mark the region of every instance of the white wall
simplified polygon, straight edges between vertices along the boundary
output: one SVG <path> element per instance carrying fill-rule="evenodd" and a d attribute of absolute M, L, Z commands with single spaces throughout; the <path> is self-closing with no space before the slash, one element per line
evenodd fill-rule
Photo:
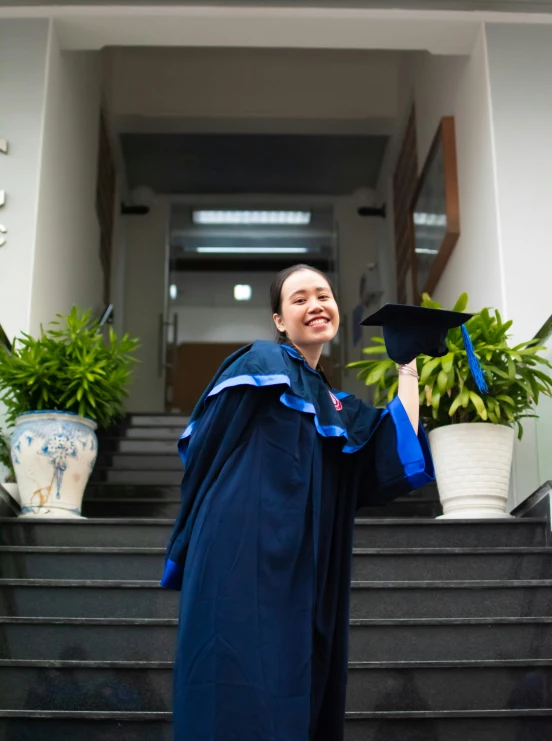
<path fill-rule="evenodd" d="M 270 301 L 270 287 L 274 277 L 274 272 L 211 272 L 191 271 L 170 274 L 170 282 L 178 286 L 178 299 L 169 301 L 168 318 L 172 324 L 177 314 L 178 343 L 189 342 L 220 343 L 251 343 L 258 339 L 272 341 L 276 339 L 276 331 L 272 316 Z M 252 291 L 251 301 L 239 302 L 233 298 L 233 286 L 238 283 L 251 285 Z M 327 344 L 323 350 L 323 355 L 329 355 L 330 349 Z M 168 331 L 169 341 L 173 342 L 172 326 Z"/>
<path fill-rule="evenodd" d="M 422 168 L 441 117 L 447 115 L 455 116 L 461 234 L 433 297 L 445 306 L 452 306 L 461 292 L 467 291 L 470 298 L 470 309 L 477 310 L 489 305 L 503 311 L 505 307 L 500 246 L 488 76 L 484 34 L 481 33 L 470 57 L 455 58 L 422 56 L 413 67 L 413 85 L 416 115 L 419 167 Z"/>
<path fill-rule="evenodd" d="M 0 218 L 8 229 L 8 242 L 0 251 L 0 321 L 11 338 L 22 331 L 38 332 L 40 323 L 49 323 L 58 312 L 66 313 L 74 303 L 86 308 L 98 309 L 101 304 L 101 272 L 99 260 L 99 236 L 95 208 L 95 196 L 100 72 L 97 53 L 61 53 L 53 27 L 45 21 L 7 21 L 0 24 L 0 97 L 2 114 L 0 135 L 9 141 L 9 154 L 0 159 L 0 187 L 6 190 L 8 200 Z"/>
<path fill-rule="evenodd" d="M 490 24 L 486 27 L 492 112 L 495 146 L 499 212 L 507 317 L 514 319 L 513 341 L 518 342 L 531 338 L 552 314 L 552 300 L 550 296 L 550 278 L 552 274 L 552 252 L 550 248 L 549 212 L 552 189 L 552 142 L 550 136 L 552 124 L 552 100 L 550 84 L 550 72 L 552 68 L 552 27 L 527 25 L 513 27 Z M 523 499 L 552 477 L 552 401 L 543 398 L 538 408 L 539 420 L 526 420 L 524 439 L 517 447 L 514 465 L 515 502 Z"/>
<path fill-rule="evenodd" d="M 493 122 L 496 153 L 497 181 L 507 309 L 508 316 L 514 319 L 514 336 L 519 342 L 531 338 L 552 314 L 552 301 L 550 289 L 552 262 L 550 215 L 552 192 L 552 93 L 551 85 L 552 63 L 552 27 L 535 25 L 509 26 L 490 24 L 486 26 Z"/>
<path fill-rule="evenodd" d="M 40 173 L 34 272 L 32 288 L 30 327 L 32 333 L 39 331 L 40 325 L 54 320 L 57 313 L 67 314 L 74 305 L 98 312 L 102 305 L 103 276 L 100 261 L 100 235 L 96 209 L 96 194 L 100 92 L 100 60 L 97 52 L 61 52 L 54 32 L 50 40 L 47 62 L 47 94 L 44 120 L 42 158 Z"/>
<path fill-rule="evenodd" d="M 258 339 L 273 340 L 276 336 L 270 308 L 269 291 L 274 274 L 259 272 L 217 272 L 186 271 L 171 274 L 170 281 L 178 286 L 178 294 L 176 300 L 170 301 L 168 311 L 170 322 L 176 313 L 178 316 L 178 343 L 189 342 L 222 343 L 250 343 Z M 250 301 L 238 302 L 234 299 L 233 288 L 237 283 L 251 285 L 252 295 Z"/>
<path fill-rule="evenodd" d="M 445 306 L 450 306 L 462 291 L 469 292 L 471 309 L 477 310 L 485 306 L 497 307 L 507 318 L 514 319 L 514 342 L 531 337 L 552 313 L 548 295 L 548 283 L 552 265 L 552 259 L 548 245 L 547 218 L 552 181 L 552 147 L 548 133 L 552 122 L 552 100 L 550 96 L 549 71 L 552 66 L 552 31 L 546 27 L 495 25 L 483 29 L 469 57 L 438 57 L 425 54 L 405 54 L 404 75 L 399 78 L 402 120 L 413 99 L 416 107 L 419 165 L 421 169 L 442 115 L 454 115 L 456 127 L 461 235 L 433 296 Z M 526 419 L 524 440 L 515 447 L 510 506 L 515 506 L 543 482 L 543 450 L 550 422 L 546 416 L 548 409 L 545 402 L 539 410 L 544 416 L 539 423 Z M 398 131 L 390 149 L 394 155 L 387 158 L 385 176 L 380 183 L 380 191 L 389 193 L 389 182 L 402 132 Z M 389 244 L 388 256 L 394 261 Z"/>
<path fill-rule="evenodd" d="M 168 244 L 169 200 L 159 196 L 147 216 L 126 216 L 127 237 L 124 314 L 124 330 L 140 340 L 141 346 L 137 354 L 140 363 L 135 366 L 127 409 L 134 412 L 164 412 L 165 384 L 165 369 L 160 367 L 160 355 L 163 367 L 165 356 L 163 348 L 160 354 L 160 315 L 165 315 L 168 271 Z"/>
<path fill-rule="evenodd" d="M 170 307 L 177 306 L 193 306 L 248 309 L 255 307 L 270 315 L 270 287 L 275 274 L 268 271 L 206 271 L 184 270 L 177 273 L 171 273 L 170 282 L 176 284 L 178 290 L 177 299 L 170 301 Z M 235 284 L 247 284 L 251 286 L 252 292 L 251 299 L 246 302 L 237 302 L 234 297 L 234 288 Z M 220 312 L 223 318 L 224 312 Z"/>
<path fill-rule="evenodd" d="M 45 73 L 49 31 L 48 21 L 39 20 L 4 20 L 0 24 L 0 137 L 9 140 L 9 152 L 7 156 L 0 153 L 0 189 L 6 190 L 6 206 L 0 210 L 0 221 L 8 230 L 6 245 L 0 248 L 0 322 L 10 338 L 30 329 L 32 275 L 35 244 L 38 195 L 38 178 L 41 156 L 46 78 Z"/>
<path fill-rule="evenodd" d="M 247 344 L 259 339 L 266 340 L 274 340 L 275 335 L 274 326 L 269 310 L 262 310 L 256 307 L 248 307 L 240 306 L 224 308 L 223 313 L 218 307 L 182 306 L 172 306 L 169 313 L 170 320 L 175 312 L 178 316 L 178 343 L 189 342 L 216 343 L 240 343 Z"/>
<path fill-rule="evenodd" d="M 394 136 L 390 142 L 378 186 L 379 197 L 392 207 L 392 178 L 401 144 L 407 117 L 413 103 L 416 110 L 418 165 L 421 171 L 442 116 L 451 115 L 455 118 L 461 234 L 433 297 L 447 307 L 453 306 L 460 293 L 467 291 L 470 297 L 470 307 L 475 310 L 491 305 L 504 312 L 505 302 L 502 272 L 494 155 L 485 37 L 483 31 L 479 36 L 470 56 L 436 56 L 424 53 L 407 53 L 403 54 L 398 83 L 399 109 Z M 381 236 L 379 249 L 387 296 L 395 290 L 395 265 L 393 224 L 389 222 L 385 233 Z"/>

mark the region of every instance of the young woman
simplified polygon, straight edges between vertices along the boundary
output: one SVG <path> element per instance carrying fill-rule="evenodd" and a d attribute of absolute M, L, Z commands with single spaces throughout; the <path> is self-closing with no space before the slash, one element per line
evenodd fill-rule
<path fill-rule="evenodd" d="M 316 270 L 302 264 L 279 273 L 271 289 L 273 318 L 278 332 L 278 343 L 258 341 L 229 357 L 202 396 L 178 445 L 186 467 L 182 488 L 182 506 L 168 547 L 163 586 L 182 590 L 174 686 L 174 741 L 339 741 L 343 736 L 348 646 L 350 572 L 355 509 L 359 506 L 387 501 L 433 479 L 431 458 L 423 430 L 418 428 L 418 389 L 415 365 L 400 367 L 398 397 L 383 411 L 350 395 L 330 389 L 319 365 L 323 345 L 333 339 L 339 327 L 339 312 L 329 280 Z"/>

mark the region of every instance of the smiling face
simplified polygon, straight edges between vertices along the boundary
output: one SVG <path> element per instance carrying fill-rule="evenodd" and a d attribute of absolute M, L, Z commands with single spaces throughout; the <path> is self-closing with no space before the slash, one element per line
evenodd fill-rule
<path fill-rule="evenodd" d="M 316 345 L 320 347 L 335 337 L 339 327 L 339 311 L 331 289 L 326 279 L 319 273 L 307 269 L 294 272 L 283 283 L 281 291 L 281 306 L 280 313 L 275 313 L 273 317 L 277 328 L 280 332 L 285 332 L 287 336 L 299 349 L 312 347 Z"/>

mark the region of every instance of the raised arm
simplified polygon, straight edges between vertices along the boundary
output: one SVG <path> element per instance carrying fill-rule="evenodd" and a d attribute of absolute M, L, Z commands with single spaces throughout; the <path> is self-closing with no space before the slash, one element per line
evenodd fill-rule
<path fill-rule="evenodd" d="M 419 378 L 417 373 L 416 360 L 414 359 L 409 364 L 403 365 L 399 365 L 398 375 L 398 396 L 400 399 L 416 434 L 418 433 L 419 421 L 419 393 L 418 384 Z"/>

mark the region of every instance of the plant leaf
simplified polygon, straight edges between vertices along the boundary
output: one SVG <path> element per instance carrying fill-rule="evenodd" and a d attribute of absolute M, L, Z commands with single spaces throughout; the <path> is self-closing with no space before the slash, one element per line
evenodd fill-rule
<path fill-rule="evenodd" d="M 484 403 L 481 397 L 471 390 L 469 393 L 470 400 L 471 400 L 479 415 L 483 420 L 487 420 L 487 411 Z"/>
<path fill-rule="evenodd" d="M 465 292 L 461 294 L 453 308 L 452 311 L 460 312 L 464 312 L 467 306 L 468 302 L 468 294 Z"/>
<path fill-rule="evenodd" d="M 441 358 L 433 358 L 423 365 L 422 371 L 420 375 L 420 384 L 424 385 L 432 373 L 441 363 Z"/>

